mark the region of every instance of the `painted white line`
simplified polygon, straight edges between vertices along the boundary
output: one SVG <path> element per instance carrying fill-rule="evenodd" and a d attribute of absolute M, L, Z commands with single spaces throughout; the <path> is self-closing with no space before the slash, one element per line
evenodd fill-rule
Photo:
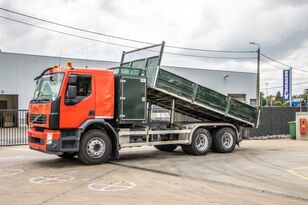
<path fill-rule="evenodd" d="M 24 170 L 20 169 L 0 169 L 0 177 L 2 177 L 13 176 L 24 172 Z"/>
<path fill-rule="evenodd" d="M 126 181 L 119 181 L 117 182 L 111 183 L 109 184 L 101 182 L 89 184 L 88 187 L 88 189 L 96 191 L 102 191 L 100 192 L 107 191 L 122 191 L 134 188 L 136 187 L 136 184 L 132 182 Z"/>
<path fill-rule="evenodd" d="M 30 183 L 39 184 L 53 184 L 62 183 L 73 180 L 75 178 L 72 176 L 65 175 L 59 174 L 58 175 L 42 176 L 35 177 L 28 180 Z"/>

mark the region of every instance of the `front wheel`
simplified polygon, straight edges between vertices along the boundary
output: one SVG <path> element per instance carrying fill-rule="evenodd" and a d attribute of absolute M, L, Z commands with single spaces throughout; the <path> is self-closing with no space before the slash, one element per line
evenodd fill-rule
<path fill-rule="evenodd" d="M 105 162 L 109 159 L 112 147 L 111 141 L 107 134 L 101 130 L 95 129 L 96 130 L 91 130 L 85 133 L 82 138 L 81 140 L 80 147 L 80 151 L 78 155 L 79 159 L 84 163 L 90 165 L 96 164 L 100 164 Z"/>
<path fill-rule="evenodd" d="M 207 130 L 203 128 L 198 128 L 198 129 L 194 131 L 192 138 L 191 144 L 189 145 L 182 145 L 182 149 L 185 153 L 195 155 L 204 155 L 210 150 L 212 142 L 212 138 L 210 132 Z"/>

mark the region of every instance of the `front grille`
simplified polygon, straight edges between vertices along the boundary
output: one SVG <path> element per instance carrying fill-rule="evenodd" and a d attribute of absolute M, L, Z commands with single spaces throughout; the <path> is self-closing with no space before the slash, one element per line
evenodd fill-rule
<path fill-rule="evenodd" d="M 44 139 L 34 137 L 30 136 L 29 137 L 29 142 L 32 143 L 37 144 L 44 145 Z"/>
<path fill-rule="evenodd" d="M 31 114 L 30 117 L 30 123 L 41 124 L 46 124 L 46 119 L 47 119 L 46 115 L 40 114 Z"/>

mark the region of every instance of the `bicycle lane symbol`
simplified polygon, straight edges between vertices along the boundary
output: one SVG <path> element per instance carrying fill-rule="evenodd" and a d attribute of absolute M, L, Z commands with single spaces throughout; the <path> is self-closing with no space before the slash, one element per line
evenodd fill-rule
<path fill-rule="evenodd" d="M 93 183 L 88 185 L 88 189 L 96 191 L 122 191 L 132 189 L 136 187 L 136 184 L 132 182 L 126 181 L 120 181 L 116 182 L 110 183 L 109 184 L 101 182 Z"/>

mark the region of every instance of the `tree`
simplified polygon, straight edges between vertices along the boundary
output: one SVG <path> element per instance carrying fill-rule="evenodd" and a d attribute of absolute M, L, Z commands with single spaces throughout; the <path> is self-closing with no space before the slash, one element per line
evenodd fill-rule
<path fill-rule="evenodd" d="M 281 93 L 279 90 L 276 94 L 275 99 L 275 101 L 282 101 L 282 98 Z"/>
<path fill-rule="evenodd" d="M 303 94 L 299 95 L 299 96 L 304 102 L 308 102 L 308 89 L 304 89 L 304 90 Z"/>
<path fill-rule="evenodd" d="M 275 106 L 282 106 L 283 105 L 282 101 L 274 101 L 273 104 Z"/>
<path fill-rule="evenodd" d="M 266 99 L 263 92 L 260 92 L 260 94 L 261 106 L 265 106 L 266 104 Z"/>

